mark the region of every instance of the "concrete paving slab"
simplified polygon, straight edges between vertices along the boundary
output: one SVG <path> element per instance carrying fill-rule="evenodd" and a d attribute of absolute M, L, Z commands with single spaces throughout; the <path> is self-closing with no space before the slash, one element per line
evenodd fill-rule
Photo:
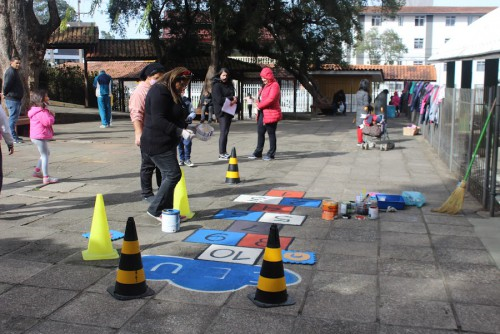
<path fill-rule="evenodd" d="M 374 323 L 363 323 L 330 319 L 323 319 L 301 316 L 303 317 L 298 318 L 295 324 L 293 334 L 299 334 L 303 333 L 320 334 L 336 333 L 341 334 L 369 334 L 376 333 L 378 329 L 378 324 Z"/>
<path fill-rule="evenodd" d="M 380 296 L 392 299 L 403 298 L 401 299 L 424 300 L 447 301 L 448 297 L 446 293 L 445 287 L 441 279 L 423 278 L 413 278 L 390 276 L 381 276 L 380 277 Z"/>
<path fill-rule="evenodd" d="M 385 247 L 387 245 L 398 246 L 396 245 L 405 246 L 426 247 L 430 246 L 429 236 L 425 235 L 412 233 L 404 233 L 388 231 L 383 231 L 380 233 L 381 237 L 380 244 L 381 242 L 381 247 Z"/>
<path fill-rule="evenodd" d="M 427 262 L 434 262 L 435 260 L 433 251 L 431 247 L 418 247 L 395 245 L 383 245 L 380 249 L 380 257 L 382 258 L 406 260 L 414 261 Z"/>
<path fill-rule="evenodd" d="M 488 265 L 465 263 L 446 263 L 441 263 L 440 266 L 443 272 L 449 280 L 456 280 L 473 282 L 491 284 L 500 284 L 500 270 L 496 266 Z"/>
<path fill-rule="evenodd" d="M 58 322 L 49 320 L 45 320 L 38 323 L 38 324 L 29 329 L 26 333 L 33 334 L 47 333 L 56 334 L 65 334 L 69 333 L 76 334 L 112 334 L 118 332 L 114 329 L 102 327 L 89 326 Z"/>
<path fill-rule="evenodd" d="M 425 327 L 439 329 L 448 329 L 457 330 L 457 325 L 451 307 L 447 302 L 433 301 L 421 301 L 401 299 L 397 300 L 386 298 L 381 298 L 380 305 L 380 320 L 381 324 L 405 326 Z"/>
<path fill-rule="evenodd" d="M 489 265 L 496 265 L 488 251 L 484 250 L 476 250 L 472 249 L 437 248 L 436 251 L 436 256 L 437 260 L 441 263 L 445 262 L 466 263 L 471 263 Z"/>
<path fill-rule="evenodd" d="M 43 318 L 48 316 L 65 304 L 77 295 L 77 292 L 73 291 L 57 289 L 25 286 L 17 286 L 0 295 L 0 308 L 5 313 L 11 315 L 28 317 Z"/>
<path fill-rule="evenodd" d="M 373 295 L 377 294 L 377 275 L 367 275 L 351 274 L 339 273 L 324 271 L 319 271 L 314 278 L 311 286 L 311 290 L 346 295 L 356 295 L 360 294 Z"/>
<path fill-rule="evenodd" d="M 480 304 L 485 305 L 500 306 L 500 290 L 497 283 L 482 283 L 457 280 L 448 280 L 447 282 L 451 295 L 451 299 L 456 302 L 467 304 Z"/>
<path fill-rule="evenodd" d="M 5 283 L 18 284 L 50 266 L 48 263 L 27 261 L 23 260 L 9 259 L 1 257 L 0 262 L 0 266 L 2 269 L 0 272 L 0 281 Z"/>
<path fill-rule="evenodd" d="M 457 314 L 463 329 L 467 331 L 476 331 L 486 333 L 496 333 L 500 332 L 500 307 L 493 306 L 457 304 L 456 306 Z"/>
<path fill-rule="evenodd" d="M 14 334 L 23 333 L 37 323 L 40 320 L 32 317 L 17 316 L 17 315 L 0 314 L 0 332 L 6 334 Z"/>
<path fill-rule="evenodd" d="M 332 271 L 337 272 L 359 274 L 373 275 L 377 274 L 377 258 L 375 257 L 356 256 L 337 254 L 329 254 L 324 256 L 320 254 L 318 257 L 318 270 Z"/>
<path fill-rule="evenodd" d="M 406 260 L 392 259 L 381 259 L 378 264 L 380 274 L 383 275 L 404 277 L 421 278 L 440 278 L 440 274 L 435 263 L 431 262 L 410 261 Z"/>

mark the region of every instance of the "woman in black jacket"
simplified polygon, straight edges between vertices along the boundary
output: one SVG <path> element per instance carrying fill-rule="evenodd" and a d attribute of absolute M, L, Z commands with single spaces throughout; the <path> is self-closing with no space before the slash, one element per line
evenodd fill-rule
<path fill-rule="evenodd" d="M 149 157 L 161 171 L 162 183 L 154 199 L 147 210 L 147 214 L 160 221 L 163 210 L 173 208 L 174 189 L 181 177 L 181 171 L 178 163 L 176 150 L 181 138 L 190 139 L 195 136 L 192 131 L 186 129 L 187 125 L 185 121 L 189 114 L 182 100 L 182 93 L 188 85 L 192 77 L 192 73 L 184 67 L 177 67 L 160 77 L 157 83 L 152 86 L 148 92 L 145 103 L 145 121 L 141 141 L 141 151 Z"/>
<path fill-rule="evenodd" d="M 227 145 L 228 135 L 231 123 L 234 116 L 223 111 L 222 109 L 227 97 L 230 101 L 231 106 L 237 103 L 238 99 L 235 95 L 235 89 L 231 79 L 229 70 L 225 68 L 222 68 L 212 79 L 212 98 L 214 113 L 216 116 L 219 123 L 220 134 L 219 141 L 219 160 L 229 160 L 230 156 L 227 152 Z"/>

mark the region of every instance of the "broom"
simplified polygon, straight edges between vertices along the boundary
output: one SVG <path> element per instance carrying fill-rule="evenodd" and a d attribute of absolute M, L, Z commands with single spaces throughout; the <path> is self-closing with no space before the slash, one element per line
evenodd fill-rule
<path fill-rule="evenodd" d="M 476 157 L 477 152 L 481 143 L 485 133 L 494 109 L 496 104 L 496 97 L 492 104 L 487 118 L 480 135 L 470 162 L 463 180 L 461 181 L 459 186 L 455 189 L 447 200 L 440 207 L 435 209 L 431 209 L 432 213 L 433 212 L 452 214 L 456 214 L 461 211 L 464 199 L 465 192 L 465 188 L 474 162 Z"/>

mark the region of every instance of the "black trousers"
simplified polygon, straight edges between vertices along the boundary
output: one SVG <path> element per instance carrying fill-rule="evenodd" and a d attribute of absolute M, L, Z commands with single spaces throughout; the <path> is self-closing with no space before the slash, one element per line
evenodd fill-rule
<path fill-rule="evenodd" d="M 154 195 L 153 190 L 153 183 L 152 181 L 153 173 L 156 172 L 156 180 L 158 187 L 160 187 L 162 178 L 160 170 L 156 166 L 149 156 L 141 151 L 141 158 L 140 177 L 141 195 L 144 197 L 149 197 Z"/>
<path fill-rule="evenodd" d="M 220 135 L 219 140 L 219 154 L 223 154 L 227 153 L 227 146 L 228 136 L 232 120 L 232 116 L 226 113 L 222 112 L 218 118 Z"/>
<path fill-rule="evenodd" d="M 276 151 L 277 147 L 276 132 L 278 122 L 267 124 L 263 124 L 263 114 L 260 110 L 258 113 L 257 131 L 258 135 L 257 146 L 253 154 L 257 157 L 261 157 L 264 148 L 265 140 L 265 135 L 267 131 L 269 139 L 269 143 L 270 145 L 268 153 L 266 155 L 272 158 L 274 158 Z"/>

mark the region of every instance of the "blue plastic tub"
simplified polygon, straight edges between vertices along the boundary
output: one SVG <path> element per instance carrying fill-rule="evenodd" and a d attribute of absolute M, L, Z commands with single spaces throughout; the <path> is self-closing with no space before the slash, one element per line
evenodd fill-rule
<path fill-rule="evenodd" d="M 404 199 L 401 195 L 381 194 L 377 194 L 377 200 L 379 209 L 386 210 L 388 206 L 390 206 L 400 210 L 404 209 L 405 204 Z"/>
<path fill-rule="evenodd" d="M 387 118 L 395 118 L 396 116 L 396 109 L 394 105 L 388 105 L 387 108 Z"/>

